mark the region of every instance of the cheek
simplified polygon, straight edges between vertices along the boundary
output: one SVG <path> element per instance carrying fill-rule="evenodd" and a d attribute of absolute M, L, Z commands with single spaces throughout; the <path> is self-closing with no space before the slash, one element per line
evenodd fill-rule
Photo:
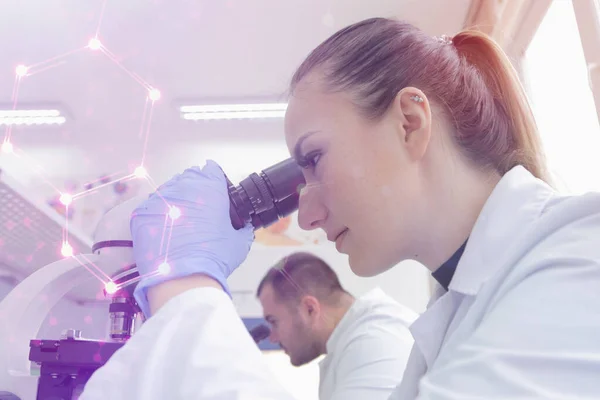
<path fill-rule="evenodd" d="M 402 212 L 402 196 L 398 194 L 398 160 L 391 158 L 389 154 L 367 155 L 359 162 L 348 164 L 344 171 L 336 170 L 338 179 L 336 184 L 329 193 L 331 203 L 330 207 L 334 210 L 339 223 L 349 228 L 351 231 L 343 248 L 350 255 L 351 267 L 354 273 L 360 276 L 371 276 L 380 272 L 382 252 L 387 251 L 390 246 L 382 244 L 395 236 L 394 227 Z"/>
<path fill-rule="evenodd" d="M 360 189 L 364 180 L 364 169 L 360 166 L 356 164 L 349 164 L 339 160 L 331 159 L 324 171 L 325 171 L 321 179 L 323 183 L 321 190 L 323 201 L 328 210 L 334 215 L 339 216 L 356 213 L 360 208 L 361 198 L 361 193 Z"/>
<path fill-rule="evenodd" d="M 286 323 L 280 326 L 279 327 L 278 332 L 280 339 L 286 342 L 290 341 L 290 337 L 293 333 L 293 326 L 290 326 L 290 324 Z"/>
<path fill-rule="evenodd" d="M 382 191 L 387 192 L 392 192 L 388 189 L 381 189 L 380 179 L 371 159 L 367 158 L 357 159 L 355 156 L 353 160 L 332 160 L 332 164 L 327 166 L 327 182 L 329 182 L 324 191 L 324 198 L 328 207 L 333 214 L 348 219 L 358 221 L 364 219 L 369 212 L 376 206 Z M 343 221 L 345 223 L 350 225 L 351 221 Z"/>

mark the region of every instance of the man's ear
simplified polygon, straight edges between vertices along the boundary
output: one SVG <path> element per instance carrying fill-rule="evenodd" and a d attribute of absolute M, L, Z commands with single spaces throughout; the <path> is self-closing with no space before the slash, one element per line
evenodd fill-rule
<path fill-rule="evenodd" d="M 394 116 L 398 124 L 398 134 L 409 156 L 412 161 L 418 161 L 423 158 L 429 144 L 431 137 L 432 118 L 430 104 L 424 93 L 419 89 L 412 87 L 407 87 L 398 92 L 394 100 L 393 107 Z"/>
<path fill-rule="evenodd" d="M 313 296 L 308 295 L 303 297 L 301 300 L 301 306 L 303 311 L 308 318 L 312 319 L 319 316 L 321 312 L 320 302 Z"/>

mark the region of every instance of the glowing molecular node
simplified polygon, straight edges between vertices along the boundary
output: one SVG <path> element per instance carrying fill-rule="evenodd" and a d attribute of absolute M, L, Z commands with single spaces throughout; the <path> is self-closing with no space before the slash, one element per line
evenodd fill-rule
<path fill-rule="evenodd" d="M 169 215 L 172 220 L 176 220 L 177 219 L 181 216 L 181 212 L 179 208 L 172 206 L 170 206 L 169 209 Z"/>
<path fill-rule="evenodd" d="M 99 39 L 95 38 L 93 38 L 89 40 L 88 44 L 88 48 L 95 51 L 100 49 L 102 46 L 102 45 Z"/>
<path fill-rule="evenodd" d="M 152 101 L 156 101 L 160 99 L 161 95 L 160 91 L 157 89 L 153 88 L 149 90 L 148 96 Z"/>
<path fill-rule="evenodd" d="M 8 141 L 4 141 L 1 148 L 2 152 L 8 154 L 13 152 L 13 147 L 12 143 Z"/>
<path fill-rule="evenodd" d="M 64 257 L 71 257 L 73 254 L 73 249 L 71 245 L 67 242 L 65 242 L 62 244 L 61 253 L 63 256 Z"/>
<path fill-rule="evenodd" d="M 16 75 L 19 77 L 23 77 L 27 75 L 28 71 L 28 67 L 24 65 L 18 65 L 16 68 Z"/>
<path fill-rule="evenodd" d="M 117 285 L 112 281 L 110 281 L 105 284 L 105 291 L 109 294 L 113 294 L 118 290 Z"/>
<path fill-rule="evenodd" d="M 169 273 L 171 269 L 170 265 L 166 262 L 162 262 L 158 267 L 158 272 L 163 275 L 165 275 Z"/>
<path fill-rule="evenodd" d="M 59 199 L 62 204 L 66 206 L 70 205 L 72 203 L 73 199 L 71 195 L 67 193 L 62 193 Z"/>
<path fill-rule="evenodd" d="M 143 178 L 147 176 L 147 172 L 145 168 L 142 166 L 138 166 L 134 171 L 134 175 L 138 178 Z"/>

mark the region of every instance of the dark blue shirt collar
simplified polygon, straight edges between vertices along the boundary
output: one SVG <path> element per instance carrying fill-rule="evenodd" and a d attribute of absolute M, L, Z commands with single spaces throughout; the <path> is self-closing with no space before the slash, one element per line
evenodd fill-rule
<path fill-rule="evenodd" d="M 451 257 L 434 272 L 432 274 L 433 278 L 447 291 L 450 283 L 453 277 L 458 263 L 464 251 L 467 242 L 465 242 Z"/>

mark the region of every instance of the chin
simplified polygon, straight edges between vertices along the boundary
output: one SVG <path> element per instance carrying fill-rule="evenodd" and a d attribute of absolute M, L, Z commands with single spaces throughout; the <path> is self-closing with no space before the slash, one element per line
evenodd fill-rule
<path fill-rule="evenodd" d="M 299 367 L 309 363 L 316 359 L 319 355 L 308 353 L 304 353 L 294 357 L 293 358 L 290 354 L 290 361 L 291 365 L 295 367 Z"/>
<path fill-rule="evenodd" d="M 304 363 L 299 363 L 299 362 L 293 359 L 290 359 L 290 362 L 292 366 L 297 367 L 304 365 L 302 364 Z"/>
<path fill-rule="evenodd" d="M 364 257 L 364 253 L 359 256 L 351 254 L 349 254 L 349 264 L 350 268 L 354 274 L 360 277 L 370 277 L 375 275 L 379 272 L 373 269 L 373 264 L 368 261 L 368 257 Z"/>
<path fill-rule="evenodd" d="M 373 257 L 368 257 L 364 251 L 362 251 L 359 256 L 358 252 L 354 254 L 350 253 L 349 256 L 349 262 L 350 268 L 354 274 L 360 277 L 372 277 L 377 275 L 386 271 L 394 265 L 383 265 L 382 260 L 378 260 Z"/>
<path fill-rule="evenodd" d="M 290 357 L 290 362 L 292 366 L 297 367 L 303 366 L 303 365 L 307 363 L 306 361 L 295 358 Z"/>

